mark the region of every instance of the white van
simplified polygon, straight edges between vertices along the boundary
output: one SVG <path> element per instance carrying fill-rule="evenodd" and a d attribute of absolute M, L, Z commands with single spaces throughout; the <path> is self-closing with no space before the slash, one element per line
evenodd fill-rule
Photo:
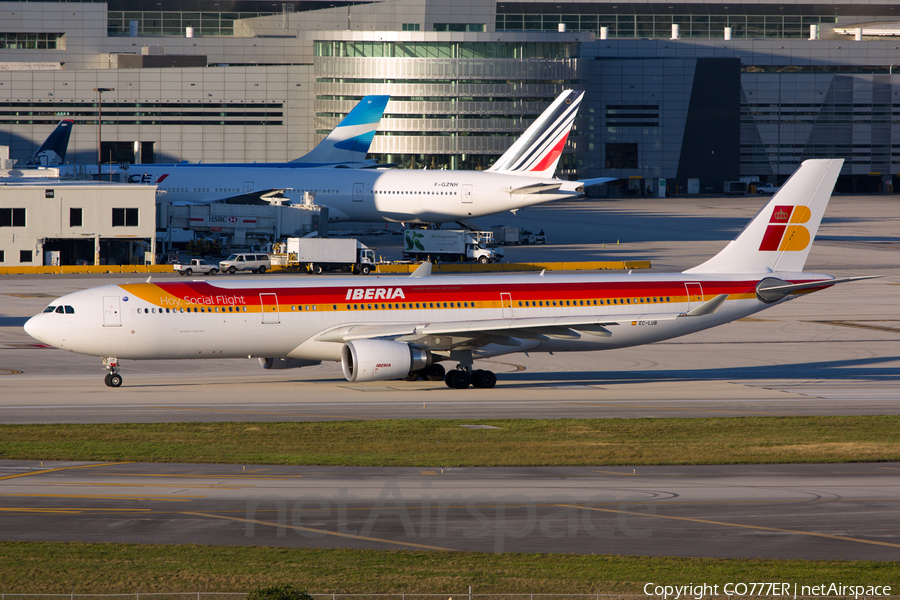
<path fill-rule="evenodd" d="M 238 271 L 251 271 L 255 273 L 264 273 L 271 268 L 271 262 L 268 254 L 248 254 L 233 254 L 219 263 L 219 272 L 226 273 L 234 274 Z"/>

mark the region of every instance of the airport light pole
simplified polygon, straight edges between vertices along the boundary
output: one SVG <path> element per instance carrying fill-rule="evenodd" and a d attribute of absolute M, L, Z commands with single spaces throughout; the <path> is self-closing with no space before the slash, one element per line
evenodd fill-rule
<path fill-rule="evenodd" d="M 94 88 L 94 91 L 98 92 L 98 181 L 102 181 L 102 147 L 101 143 L 102 135 L 101 137 L 102 129 L 102 93 L 114 91 L 114 88 Z"/>

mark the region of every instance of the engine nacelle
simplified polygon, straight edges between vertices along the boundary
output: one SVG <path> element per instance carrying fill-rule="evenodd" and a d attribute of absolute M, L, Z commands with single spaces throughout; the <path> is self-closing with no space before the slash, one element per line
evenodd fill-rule
<path fill-rule="evenodd" d="M 357 382 L 379 381 L 406 377 L 412 371 L 423 369 L 431 364 L 431 354 L 426 350 L 401 342 L 386 340 L 355 340 L 344 345 L 342 349 L 342 368 L 344 376 L 348 381 Z"/>
<path fill-rule="evenodd" d="M 298 359 L 283 357 L 278 358 L 258 358 L 259 362 L 263 369 L 272 370 L 277 370 L 295 368 L 320 364 L 321 361 Z"/>

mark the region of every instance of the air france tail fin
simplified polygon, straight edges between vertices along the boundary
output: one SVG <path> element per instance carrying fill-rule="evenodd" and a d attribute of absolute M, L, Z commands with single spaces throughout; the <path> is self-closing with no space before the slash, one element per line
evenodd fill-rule
<path fill-rule="evenodd" d="M 364 163 L 390 96 L 384 95 L 365 96 L 338 125 L 309 153 L 291 162 L 332 164 L 353 163 Z"/>
<path fill-rule="evenodd" d="M 816 159 L 804 161 L 799 168 L 736 238 L 715 256 L 706 262 L 684 273 L 738 273 L 801 272 L 803 268 L 843 163 L 843 159 Z"/>
<path fill-rule="evenodd" d="M 24 162 L 21 166 L 51 166 L 60 165 L 64 163 L 68 145 L 74 121 L 66 119 L 60 122 L 34 154 Z"/>
<path fill-rule="evenodd" d="M 583 98 L 584 91 L 565 90 L 497 161 L 487 170 L 500 173 L 511 173 L 542 178 L 552 178 L 578 111 L 579 106 Z"/>

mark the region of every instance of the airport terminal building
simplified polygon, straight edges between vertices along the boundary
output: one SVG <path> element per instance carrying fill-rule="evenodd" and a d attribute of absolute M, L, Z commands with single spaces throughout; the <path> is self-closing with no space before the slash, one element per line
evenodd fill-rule
<path fill-rule="evenodd" d="M 889 191 L 900 166 L 900 127 L 893 117 L 900 98 L 893 71 L 900 70 L 900 9 L 889 1 L 836 4 L 820 0 L 731 2 L 671 0 L 665 3 L 575 0 L 348 0 L 281 2 L 246 0 L 213 3 L 200 0 L 110 0 L 106 2 L 0 2 L 0 145 L 10 145 L 12 159 L 28 156 L 61 118 L 75 120 L 67 162 L 96 166 L 98 134 L 103 162 L 282 162 L 308 152 L 366 94 L 392 95 L 371 151 L 373 158 L 411 168 L 481 169 L 490 165 L 564 87 L 588 92 L 559 172 L 562 177 L 620 177 L 635 191 L 657 193 L 662 179 L 671 191 L 722 192 L 724 182 L 750 176 L 778 185 L 807 157 L 844 157 L 839 191 Z"/>

